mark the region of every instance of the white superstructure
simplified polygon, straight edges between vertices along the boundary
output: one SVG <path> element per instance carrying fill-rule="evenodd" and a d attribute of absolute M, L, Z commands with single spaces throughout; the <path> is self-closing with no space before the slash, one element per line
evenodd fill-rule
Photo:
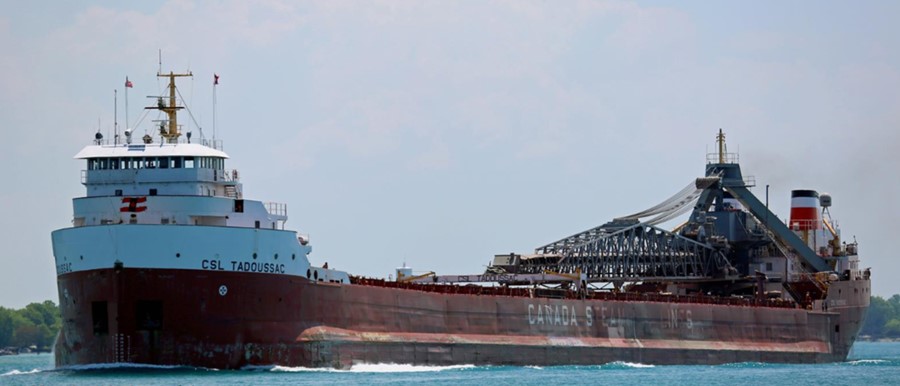
<path fill-rule="evenodd" d="M 162 122 L 158 141 L 147 134 L 136 144 L 127 130 L 125 142 L 106 143 L 98 132 L 92 144 L 82 149 L 75 157 L 85 163 L 80 179 L 86 190 L 86 196 L 73 199 L 74 213 L 71 227 L 55 231 L 52 236 L 58 274 L 111 267 L 208 270 L 298 275 L 319 281 L 350 282 L 347 273 L 310 266 L 307 256 L 312 250 L 307 238 L 284 228 L 287 217 L 287 205 L 244 199 L 238 171 L 226 169 L 227 154 L 222 150 L 221 142 L 201 139 L 192 143 L 190 134 L 181 138 L 174 112 L 181 108 L 172 97 L 167 106 L 162 97 L 155 108 L 168 114 L 169 120 Z M 181 74 L 160 74 L 170 79 L 170 94 L 174 96 L 175 78 Z"/>

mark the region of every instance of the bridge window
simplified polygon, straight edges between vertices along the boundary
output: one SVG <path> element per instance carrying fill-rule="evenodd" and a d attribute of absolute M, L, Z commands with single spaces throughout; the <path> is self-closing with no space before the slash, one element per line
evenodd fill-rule
<path fill-rule="evenodd" d="M 182 166 L 183 161 L 183 157 L 173 157 L 173 168 L 181 168 Z"/>
<path fill-rule="evenodd" d="M 169 168 L 170 164 L 170 162 L 169 157 L 160 157 L 159 160 L 159 167 L 162 168 Z"/>
<path fill-rule="evenodd" d="M 195 166 L 194 157 L 185 157 L 184 160 L 184 168 L 194 168 Z"/>

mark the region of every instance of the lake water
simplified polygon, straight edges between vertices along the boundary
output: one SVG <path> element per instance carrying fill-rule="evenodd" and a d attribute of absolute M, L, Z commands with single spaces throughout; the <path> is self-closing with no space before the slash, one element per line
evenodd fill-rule
<path fill-rule="evenodd" d="M 112 384 L 157 385 L 189 384 L 194 385 L 309 385 L 362 384 L 408 384 L 425 382 L 429 385 L 571 385 L 591 384 L 624 385 L 630 384 L 649 385 L 720 385 L 761 384 L 794 386 L 803 385 L 900 385 L 900 343 L 878 343 L 860 342 L 855 345 L 847 362 L 828 364 L 802 365 L 743 363 L 712 366 L 655 366 L 631 363 L 613 363 L 595 366 L 522 367 L 499 366 L 470 366 L 431 367 L 388 364 L 358 365 L 349 370 L 268 367 L 229 371 L 176 367 L 99 365 L 76 369 L 57 370 L 53 368 L 51 354 L 9 356 L 0 357 L 0 385 L 31 385 L 35 384 L 98 385 Z"/>

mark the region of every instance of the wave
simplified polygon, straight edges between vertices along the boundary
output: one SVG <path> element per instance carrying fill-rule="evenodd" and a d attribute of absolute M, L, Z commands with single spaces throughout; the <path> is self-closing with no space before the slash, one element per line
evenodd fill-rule
<path fill-rule="evenodd" d="M 725 363 L 717 365 L 712 365 L 715 366 L 730 368 L 766 368 L 768 367 L 783 366 L 787 364 L 776 363 L 754 362 L 733 362 L 731 363 Z"/>
<path fill-rule="evenodd" d="M 607 369 L 624 368 L 652 368 L 656 367 L 655 365 L 639 363 L 619 361 L 616 361 L 601 365 L 601 368 Z"/>
<path fill-rule="evenodd" d="M 291 372 L 338 372 L 361 373 L 402 373 L 425 372 L 434 372 L 473 369 L 475 365 L 427 366 L 421 365 L 399 364 L 388 363 L 370 364 L 362 363 L 353 365 L 348 369 L 320 368 L 299 367 L 277 366 L 246 366 L 241 370 L 254 371 Z"/>
<path fill-rule="evenodd" d="M 845 363 L 849 365 L 863 365 L 878 364 L 889 363 L 890 361 L 882 359 L 861 359 L 857 360 L 854 360 L 846 362 Z"/>
<path fill-rule="evenodd" d="M 0 374 L 0 376 L 6 376 L 23 375 L 34 374 L 42 372 L 42 370 L 38 369 L 32 369 L 34 370 L 27 371 L 13 370 L 3 374 Z"/>
<path fill-rule="evenodd" d="M 218 369 L 178 365 L 161 365 L 137 363 L 98 363 L 96 364 L 75 365 L 60 367 L 47 371 L 57 371 L 64 372 L 68 371 L 83 372 L 98 372 L 107 371 L 112 372 L 121 371 L 125 372 L 136 371 L 218 371 Z"/>

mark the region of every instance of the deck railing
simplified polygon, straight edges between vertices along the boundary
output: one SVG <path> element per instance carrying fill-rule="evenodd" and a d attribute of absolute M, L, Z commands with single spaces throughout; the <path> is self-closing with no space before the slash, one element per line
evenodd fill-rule
<path fill-rule="evenodd" d="M 272 215 L 279 216 L 287 216 L 287 205 L 283 203 L 267 202 L 264 204 L 268 213 Z"/>
<path fill-rule="evenodd" d="M 193 144 L 198 144 L 218 150 L 224 151 L 223 141 L 219 139 L 205 139 L 207 138 L 198 139 L 194 138 L 189 141 L 185 136 L 181 136 L 176 142 L 161 142 L 159 137 L 152 138 L 154 142 L 147 144 L 143 143 L 142 138 L 138 137 L 134 137 L 132 140 L 131 145 L 158 145 L 161 143 L 167 144 L 171 143 L 184 144 L 192 143 Z M 120 139 L 110 139 L 92 140 L 90 144 L 105 146 L 123 146 L 127 145 L 124 134 L 120 134 Z"/>

